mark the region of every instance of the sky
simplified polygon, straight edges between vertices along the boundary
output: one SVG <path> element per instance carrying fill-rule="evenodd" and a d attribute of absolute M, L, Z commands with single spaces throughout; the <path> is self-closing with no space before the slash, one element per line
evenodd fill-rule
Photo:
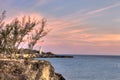
<path fill-rule="evenodd" d="M 56 54 L 69 54 L 98 55 L 120 55 L 120 0 L 0 0 L 0 12 L 1 12 L 6 9 L 7 13 L 7 19 L 11 19 L 16 17 L 25 16 L 23 15 L 36 17 L 38 19 L 46 18 L 47 19 L 46 28 L 48 29 L 52 29 L 46 37 L 41 40 L 45 40 L 44 41 L 40 41 L 36 44 L 35 49 L 39 49 L 40 46 L 42 46 L 43 51 L 49 52 L 48 51 L 52 52 Z"/>

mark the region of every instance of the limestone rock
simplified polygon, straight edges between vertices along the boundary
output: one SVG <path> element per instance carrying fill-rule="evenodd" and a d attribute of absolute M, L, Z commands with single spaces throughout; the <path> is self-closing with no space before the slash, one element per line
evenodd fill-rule
<path fill-rule="evenodd" d="M 50 62 L 43 60 L 17 60 L 13 59 L 15 60 L 6 59 L 6 60 L 4 59 L 2 60 L 0 60 L 0 80 L 65 80 L 63 76 L 61 74 L 55 73 L 54 67 L 50 64 Z"/>

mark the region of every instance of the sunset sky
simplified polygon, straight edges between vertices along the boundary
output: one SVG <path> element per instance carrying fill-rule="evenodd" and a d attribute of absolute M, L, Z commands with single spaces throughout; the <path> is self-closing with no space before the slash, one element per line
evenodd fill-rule
<path fill-rule="evenodd" d="M 37 43 L 36 48 L 37 50 L 41 45 L 44 51 L 50 51 L 56 54 L 83 54 L 110 55 L 120 55 L 120 0 L 0 0 L 0 12 L 1 12 L 6 9 L 7 13 L 7 18 L 5 19 L 11 19 L 17 17 L 23 16 L 24 15 L 36 17 L 37 19 L 46 18 L 47 20 L 46 28 L 51 29 L 52 29 L 50 33 L 44 38 L 43 37 L 44 42 L 42 42 L 38 41 L 38 45 Z"/>

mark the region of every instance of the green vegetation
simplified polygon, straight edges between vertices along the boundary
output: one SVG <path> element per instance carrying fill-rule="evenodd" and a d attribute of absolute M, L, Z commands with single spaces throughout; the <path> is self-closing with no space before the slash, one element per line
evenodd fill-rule
<path fill-rule="evenodd" d="M 16 55 L 18 52 L 18 48 L 23 41 L 24 43 L 27 42 L 28 44 L 28 49 L 33 50 L 34 47 L 38 40 L 39 40 L 43 37 L 47 35 L 47 33 L 51 30 L 46 30 L 45 27 L 46 20 L 44 19 L 43 19 L 40 21 L 33 19 L 29 16 L 25 17 L 27 16 L 22 17 L 22 19 L 20 20 L 17 18 L 14 19 L 14 21 L 13 19 L 11 23 L 5 23 L 4 19 L 5 17 L 6 12 L 5 11 L 1 14 L 0 19 L 0 53 L 5 56 L 5 55 L 9 55 L 10 58 L 17 58 Z M 40 25 L 41 23 L 41 27 Z"/>

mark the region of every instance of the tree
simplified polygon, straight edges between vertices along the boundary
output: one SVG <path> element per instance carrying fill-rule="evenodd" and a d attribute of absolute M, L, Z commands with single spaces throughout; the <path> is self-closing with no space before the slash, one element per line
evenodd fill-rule
<path fill-rule="evenodd" d="M 5 22 L 3 21 L 5 17 L 5 12 L 3 12 L 0 18 L 0 48 L 5 55 L 5 53 L 10 54 L 12 55 L 13 53 L 14 55 L 18 52 L 18 48 L 23 41 L 24 41 L 25 37 L 29 35 L 30 37 L 31 35 L 31 39 L 29 43 L 28 41 L 29 50 L 30 49 L 32 50 L 35 45 L 36 44 L 38 40 L 47 35 L 47 33 L 51 30 L 45 30 L 45 26 L 46 20 L 44 19 L 42 19 L 40 23 L 40 21 L 34 20 L 30 17 L 25 17 L 27 16 L 22 17 L 22 20 L 20 20 L 17 18 L 14 19 L 11 23 L 5 24 Z M 42 25 L 37 28 L 40 28 L 36 30 L 35 27 L 40 24 L 41 23 L 41 24 Z M 36 32 L 36 33 L 33 34 L 33 30 L 37 31 Z"/>

